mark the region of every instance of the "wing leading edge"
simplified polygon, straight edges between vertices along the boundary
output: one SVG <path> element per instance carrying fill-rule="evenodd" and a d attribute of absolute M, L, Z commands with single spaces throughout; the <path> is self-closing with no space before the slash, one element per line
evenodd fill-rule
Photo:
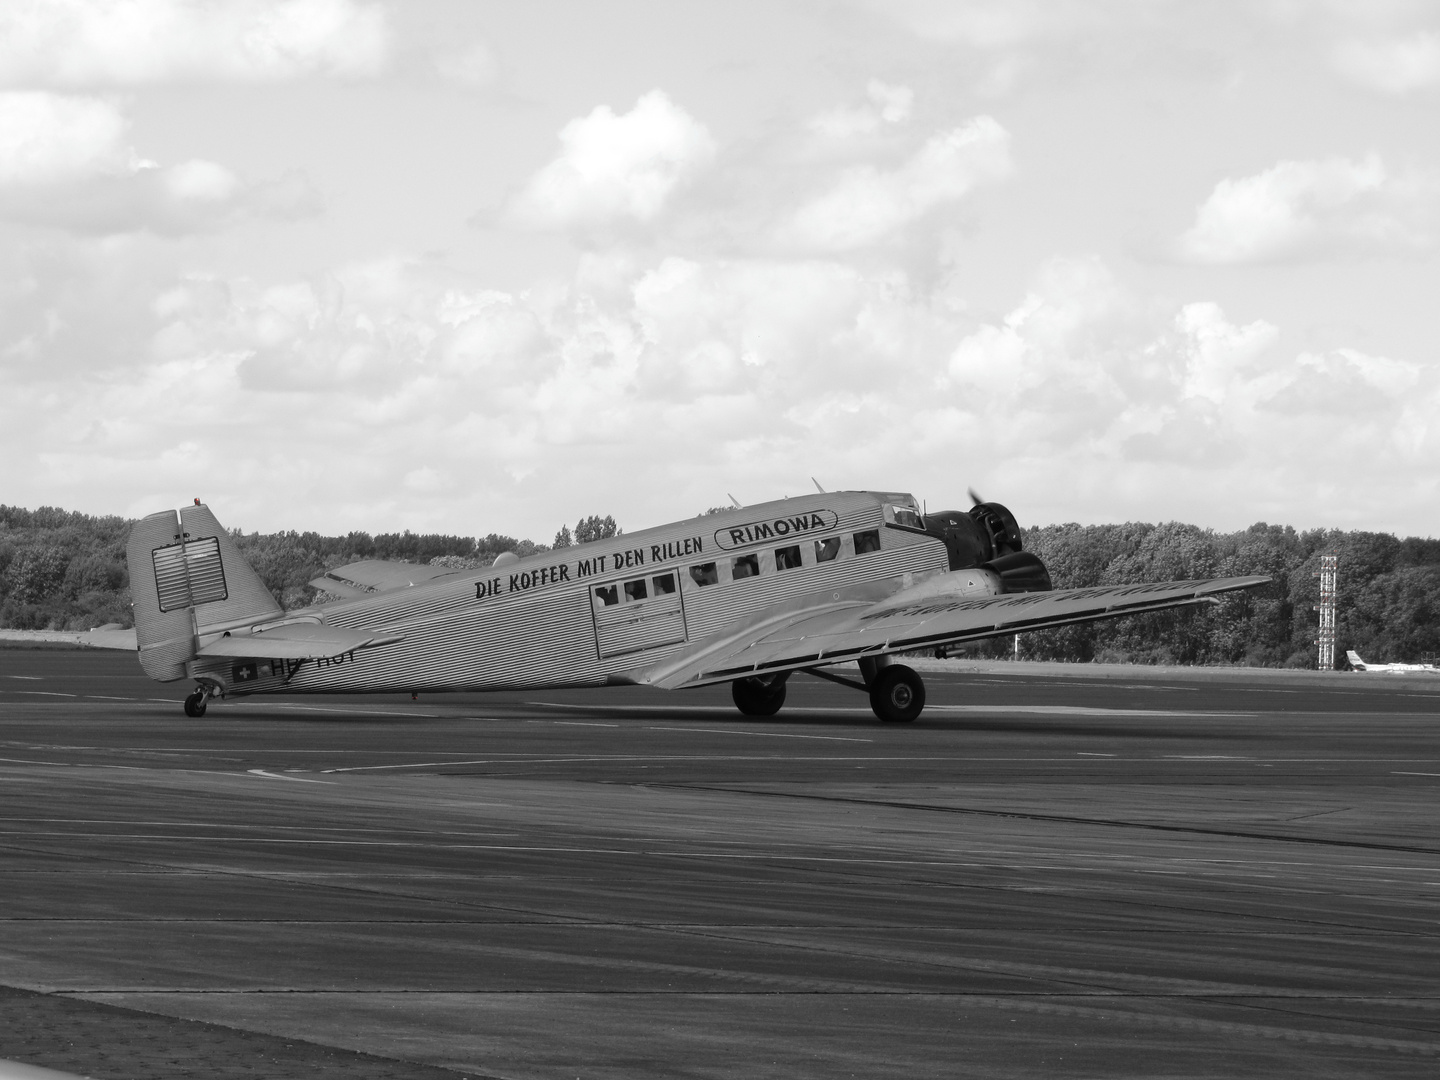
<path fill-rule="evenodd" d="M 1124 586 L 1111 586 L 980 597 L 938 596 L 910 599 L 903 593 L 884 600 L 837 594 L 832 602 L 821 601 L 802 610 L 777 611 L 750 624 L 747 631 L 710 640 L 650 668 L 632 673 L 634 681 L 672 689 L 821 666 L 903 651 L 957 643 L 1108 618 L 1213 602 L 1218 595 L 1269 583 L 1270 577 L 1253 576 Z"/>

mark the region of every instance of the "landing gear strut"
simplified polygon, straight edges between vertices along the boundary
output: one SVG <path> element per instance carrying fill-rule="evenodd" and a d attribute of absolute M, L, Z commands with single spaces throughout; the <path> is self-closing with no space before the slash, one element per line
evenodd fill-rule
<path fill-rule="evenodd" d="M 787 694 L 784 676 L 769 682 L 761 678 L 754 677 L 737 680 L 731 683 L 733 701 L 741 713 L 748 716 L 762 717 L 775 715 L 783 705 Z"/>
<path fill-rule="evenodd" d="M 188 717 L 197 718 L 204 716 L 209 698 L 216 695 L 219 691 L 215 685 L 199 685 L 194 692 L 184 699 L 184 712 Z"/>
<path fill-rule="evenodd" d="M 926 699 L 924 683 L 919 674 L 909 667 L 891 663 L 887 657 L 861 657 L 859 664 L 864 683 L 817 668 L 804 669 L 805 673 L 825 680 L 866 692 L 869 696 L 872 708 L 879 719 L 888 723 L 906 723 L 914 721 L 923 710 Z"/>

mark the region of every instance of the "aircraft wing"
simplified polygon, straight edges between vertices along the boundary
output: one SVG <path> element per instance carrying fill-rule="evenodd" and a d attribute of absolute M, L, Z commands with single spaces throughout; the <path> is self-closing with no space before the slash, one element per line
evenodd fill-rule
<path fill-rule="evenodd" d="M 1270 577 L 1256 576 L 1086 588 L 978 597 L 943 595 L 908 600 L 904 592 L 879 600 L 862 592 L 837 594 L 804 607 L 790 606 L 755 618 L 740 631 L 704 641 L 653 666 L 629 674 L 636 682 L 669 688 L 696 686 L 855 660 L 864 657 L 944 645 L 1124 615 L 1206 603 L 1223 593 L 1269 583 Z"/>
<path fill-rule="evenodd" d="M 435 579 L 459 572 L 448 567 L 413 564 L 380 560 L 365 560 L 331 570 L 309 582 L 312 587 L 347 598 L 365 597 L 423 584 Z"/>
<path fill-rule="evenodd" d="M 310 622 L 298 622 L 273 627 L 241 636 L 224 636 L 201 647 L 197 655 L 201 657 L 223 657 L 281 659 L 322 659 L 331 658 L 357 650 L 402 641 L 404 636 L 359 628 L 345 628 Z"/>

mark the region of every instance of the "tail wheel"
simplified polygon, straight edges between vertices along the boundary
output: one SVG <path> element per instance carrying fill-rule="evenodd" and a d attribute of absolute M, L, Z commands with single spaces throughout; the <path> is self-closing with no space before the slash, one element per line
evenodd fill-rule
<path fill-rule="evenodd" d="M 880 720 L 891 723 L 905 723 L 914 721 L 924 709 L 926 697 L 923 679 L 912 669 L 902 665 L 891 665 L 880 669 L 869 690 L 872 709 Z"/>
<path fill-rule="evenodd" d="M 786 685 L 784 679 L 770 684 L 758 678 L 746 678 L 732 682 L 732 697 L 736 706 L 742 714 L 749 716 L 773 716 L 780 710 L 786 698 Z"/>
<path fill-rule="evenodd" d="M 207 696 L 203 690 L 198 690 L 184 699 L 184 709 L 186 716 L 194 718 L 202 717 L 205 713 L 207 705 Z"/>

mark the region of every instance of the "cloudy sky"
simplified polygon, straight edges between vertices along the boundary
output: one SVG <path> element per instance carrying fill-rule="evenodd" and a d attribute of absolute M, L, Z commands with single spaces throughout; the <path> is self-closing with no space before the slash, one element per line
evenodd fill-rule
<path fill-rule="evenodd" d="M 853 0 L 480 3 L 458 0 L 0 0 L 0 502 L 138 515 L 203 497 L 226 523 L 252 529 L 496 531 L 548 541 L 560 524 L 597 511 L 634 530 L 722 505 L 840 487 L 910 490 L 934 508 L 967 505 L 966 486 L 1009 504 L 1025 524 L 1177 519 L 1228 530 L 1260 521 L 1440 534 L 1440 4 L 1375 0 L 1191 3 L 1180 0 Z"/>

